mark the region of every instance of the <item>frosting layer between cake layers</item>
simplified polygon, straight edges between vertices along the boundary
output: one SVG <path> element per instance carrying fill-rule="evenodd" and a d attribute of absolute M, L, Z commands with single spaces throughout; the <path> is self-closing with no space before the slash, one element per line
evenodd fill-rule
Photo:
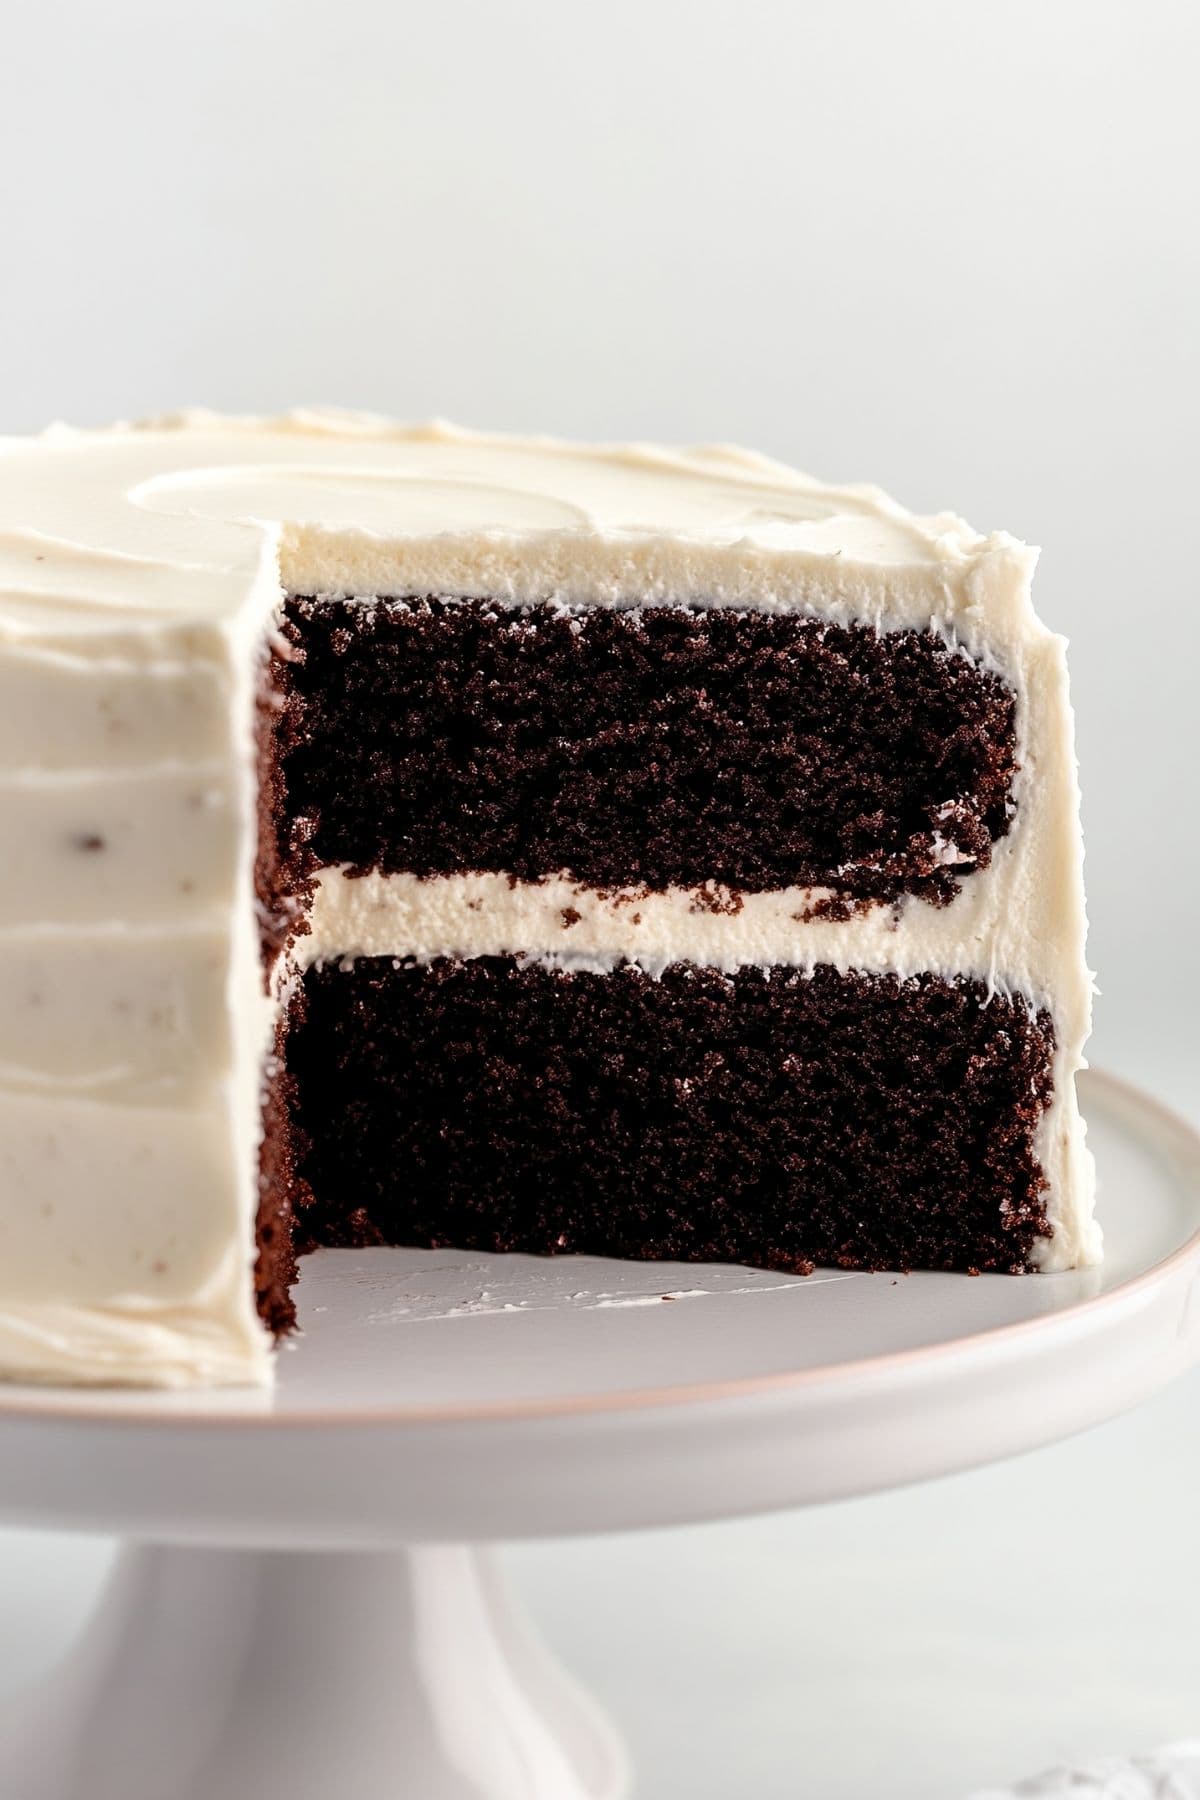
<path fill-rule="evenodd" d="M 1036 620 L 1028 594 L 1034 554 L 1002 533 L 983 539 L 950 515 L 920 520 L 872 489 L 826 487 L 738 450 L 581 449 L 322 412 L 266 422 L 194 415 L 104 433 L 55 429 L 39 440 L 7 440 L 0 455 L 0 1081 L 0 1373 L 41 1379 L 206 1382 L 267 1378 L 270 1342 L 255 1313 L 252 1278 L 260 1079 L 278 1005 L 263 988 L 255 911 L 255 703 L 262 647 L 286 593 L 486 595 L 504 604 L 732 606 L 801 612 L 834 622 L 935 631 L 1002 675 L 1018 696 L 1018 762 L 1013 827 L 944 909 L 909 900 L 844 919 L 813 917 L 810 889 L 723 896 L 690 890 L 602 895 L 562 877 L 513 884 L 501 873 L 434 878 L 322 875 L 300 961 L 358 955 L 468 956 L 506 950 L 602 968 L 625 958 L 652 970 L 683 958 L 725 968 L 757 963 L 974 976 L 1053 1015 L 1055 1097 L 1039 1132 L 1038 1153 L 1049 1182 L 1047 1268 L 1094 1259 L 1090 1171 L 1072 1085 L 1089 1024 L 1076 782 L 1063 643 Z"/>

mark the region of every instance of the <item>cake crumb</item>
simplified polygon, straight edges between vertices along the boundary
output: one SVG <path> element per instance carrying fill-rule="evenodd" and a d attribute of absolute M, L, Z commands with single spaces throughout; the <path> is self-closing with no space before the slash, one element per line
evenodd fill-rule
<path fill-rule="evenodd" d="M 704 912 L 724 916 L 737 916 L 744 908 L 744 897 L 741 891 L 710 880 L 694 890 L 690 910 L 694 912 Z"/>

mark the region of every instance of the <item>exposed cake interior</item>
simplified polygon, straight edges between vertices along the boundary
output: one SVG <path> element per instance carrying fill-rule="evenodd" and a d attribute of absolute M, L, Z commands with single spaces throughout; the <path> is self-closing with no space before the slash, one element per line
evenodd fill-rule
<path fill-rule="evenodd" d="M 293 893 L 313 867 L 333 865 L 433 876 L 489 869 L 532 881 L 562 871 L 590 887 L 720 885 L 753 892 L 795 886 L 833 888 L 846 899 L 950 898 L 963 869 L 988 865 L 992 841 L 1007 831 L 1015 763 L 1014 695 L 1002 680 L 930 631 L 879 632 L 796 615 L 701 607 L 505 608 L 484 601 L 388 600 L 372 603 L 289 601 L 283 632 L 291 659 L 275 661 L 283 708 L 277 751 L 281 780 L 280 875 Z"/>
<path fill-rule="evenodd" d="M 851 973 L 747 968 L 733 974 L 676 963 L 656 977 L 627 964 L 604 974 L 499 957 L 417 964 L 376 958 L 310 969 L 294 1004 L 289 1048 L 313 1201 L 300 1217 L 300 1245 L 402 1243 L 744 1262 L 803 1272 L 819 1262 L 857 1266 L 1024 1267 L 1044 1218 L 1031 1138 L 1050 1090 L 1051 1022 L 972 983 Z"/>
<path fill-rule="evenodd" d="M 411 597 L 351 601 L 292 597 L 279 622 L 261 712 L 259 893 L 267 954 L 285 1002 L 265 1110 L 258 1274 L 260 1312 L 278 1330 L 291 1322 L 292 1245 L 395 1243 L 743 1261 L 802 1271 L 821 1261 L 864 1267 L 1026 1268 L 1048 1230 L 1037 1136 L 1053 1091 L 1054 1027 L 1046 1009 L 965 973 L 858 968 L 814 954 L 812 930 L 871 915 L 871 931 L 886 934 L 907 907 L 936 915 L 984 867 L 1011 825 L 1018 766 L 1015 693 L 1000 675 L 938 634 L 702 605 L 580 608 Z"/>

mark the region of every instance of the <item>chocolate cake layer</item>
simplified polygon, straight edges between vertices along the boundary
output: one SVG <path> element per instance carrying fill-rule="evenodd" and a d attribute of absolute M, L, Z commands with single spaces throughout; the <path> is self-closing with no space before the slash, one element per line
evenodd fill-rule
<path fill-rule="evenodd" d="M 258 1172 L 259 1201 L 255 1224 L 255 1303 L 260 1318 L 276 1335 L 282 1334 L 295 1324 L 295 1308 L 291 1290 L 297 1275 L 294 1226 L 296 1209 L 312 1198 L 296 1166 L 305 1143 L 298 1124 L 298 1096 L 295 1078 L 285 1069 L 284 1050 L 288 1029 L 287 1016 L 281 1016 L 275 1031 L 275 1052 L 264 1067 L 264 1098 Z"/>
<path fill-rule="evenodd" d="M 504 609 L 486 601 L 399 600 L 318 604 L 296 597 L 285 608 L 286 656 L 275 657 L 277 777 L 268 795 L 270 840 L 260 868 L 268 913 L 322 863 L 429 876 L 487 869 L 530 880 L 564 871 L 592 887 L 712 885 L 758 891 L 795 885 L 829 887 L 852 903 L 894 900 L 908 891 L 944 904 L 1008 829 L 1015 762 L 1014 694 L 1001 679 L 931 632 L 886 633 L 797 616 L 712 608 Z"/>
<path fill-rule="evenodd" d="M 1023 1270 L 1047 1224 L 1033 1134 L 1051 1095 L 1052 1022 L 972 981 L 748 967 L 733 975 L 675 964 L 658 980 L 627 964 L 610 973 L 568 972 L 509 957 L 419 965 L 380 958 L 310 969 L 291 1006 L 287 1051 L 302 1184 L 297 1194 L 298 1247 L 386 1243 L 738 1262 L 802 1272 L 815 1265 Z"/>

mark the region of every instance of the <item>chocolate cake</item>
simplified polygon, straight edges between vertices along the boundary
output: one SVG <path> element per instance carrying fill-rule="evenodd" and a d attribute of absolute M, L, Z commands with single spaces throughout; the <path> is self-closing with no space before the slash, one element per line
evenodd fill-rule
<path fill-rule="evenodd" d="M 820 1262 L 861 1269 L 1058 1270 L 1097 1258 L 1090 1171 L 1073 1086 L 1089 1024 L 1077 793 L 1063 646 L 1031 611 L 1032 552 L 1002 533 L 983 539 L 954 517 L 916 518 L 873 489 L 825 487 L 742 450 L 576 447 L 320 412 L 265 422 L 194 414 L 140 426 L 9 441 L 1 465 L 0 822 L 9 874 L 0 904 L 0 1375 L 29 1379 L 199 1384 L 267 1379 L 272 1336 L 292 1328 L 296 1257 L 321 1246 L 397 1244 L 744 1263 L 804 1273 Z"/>

